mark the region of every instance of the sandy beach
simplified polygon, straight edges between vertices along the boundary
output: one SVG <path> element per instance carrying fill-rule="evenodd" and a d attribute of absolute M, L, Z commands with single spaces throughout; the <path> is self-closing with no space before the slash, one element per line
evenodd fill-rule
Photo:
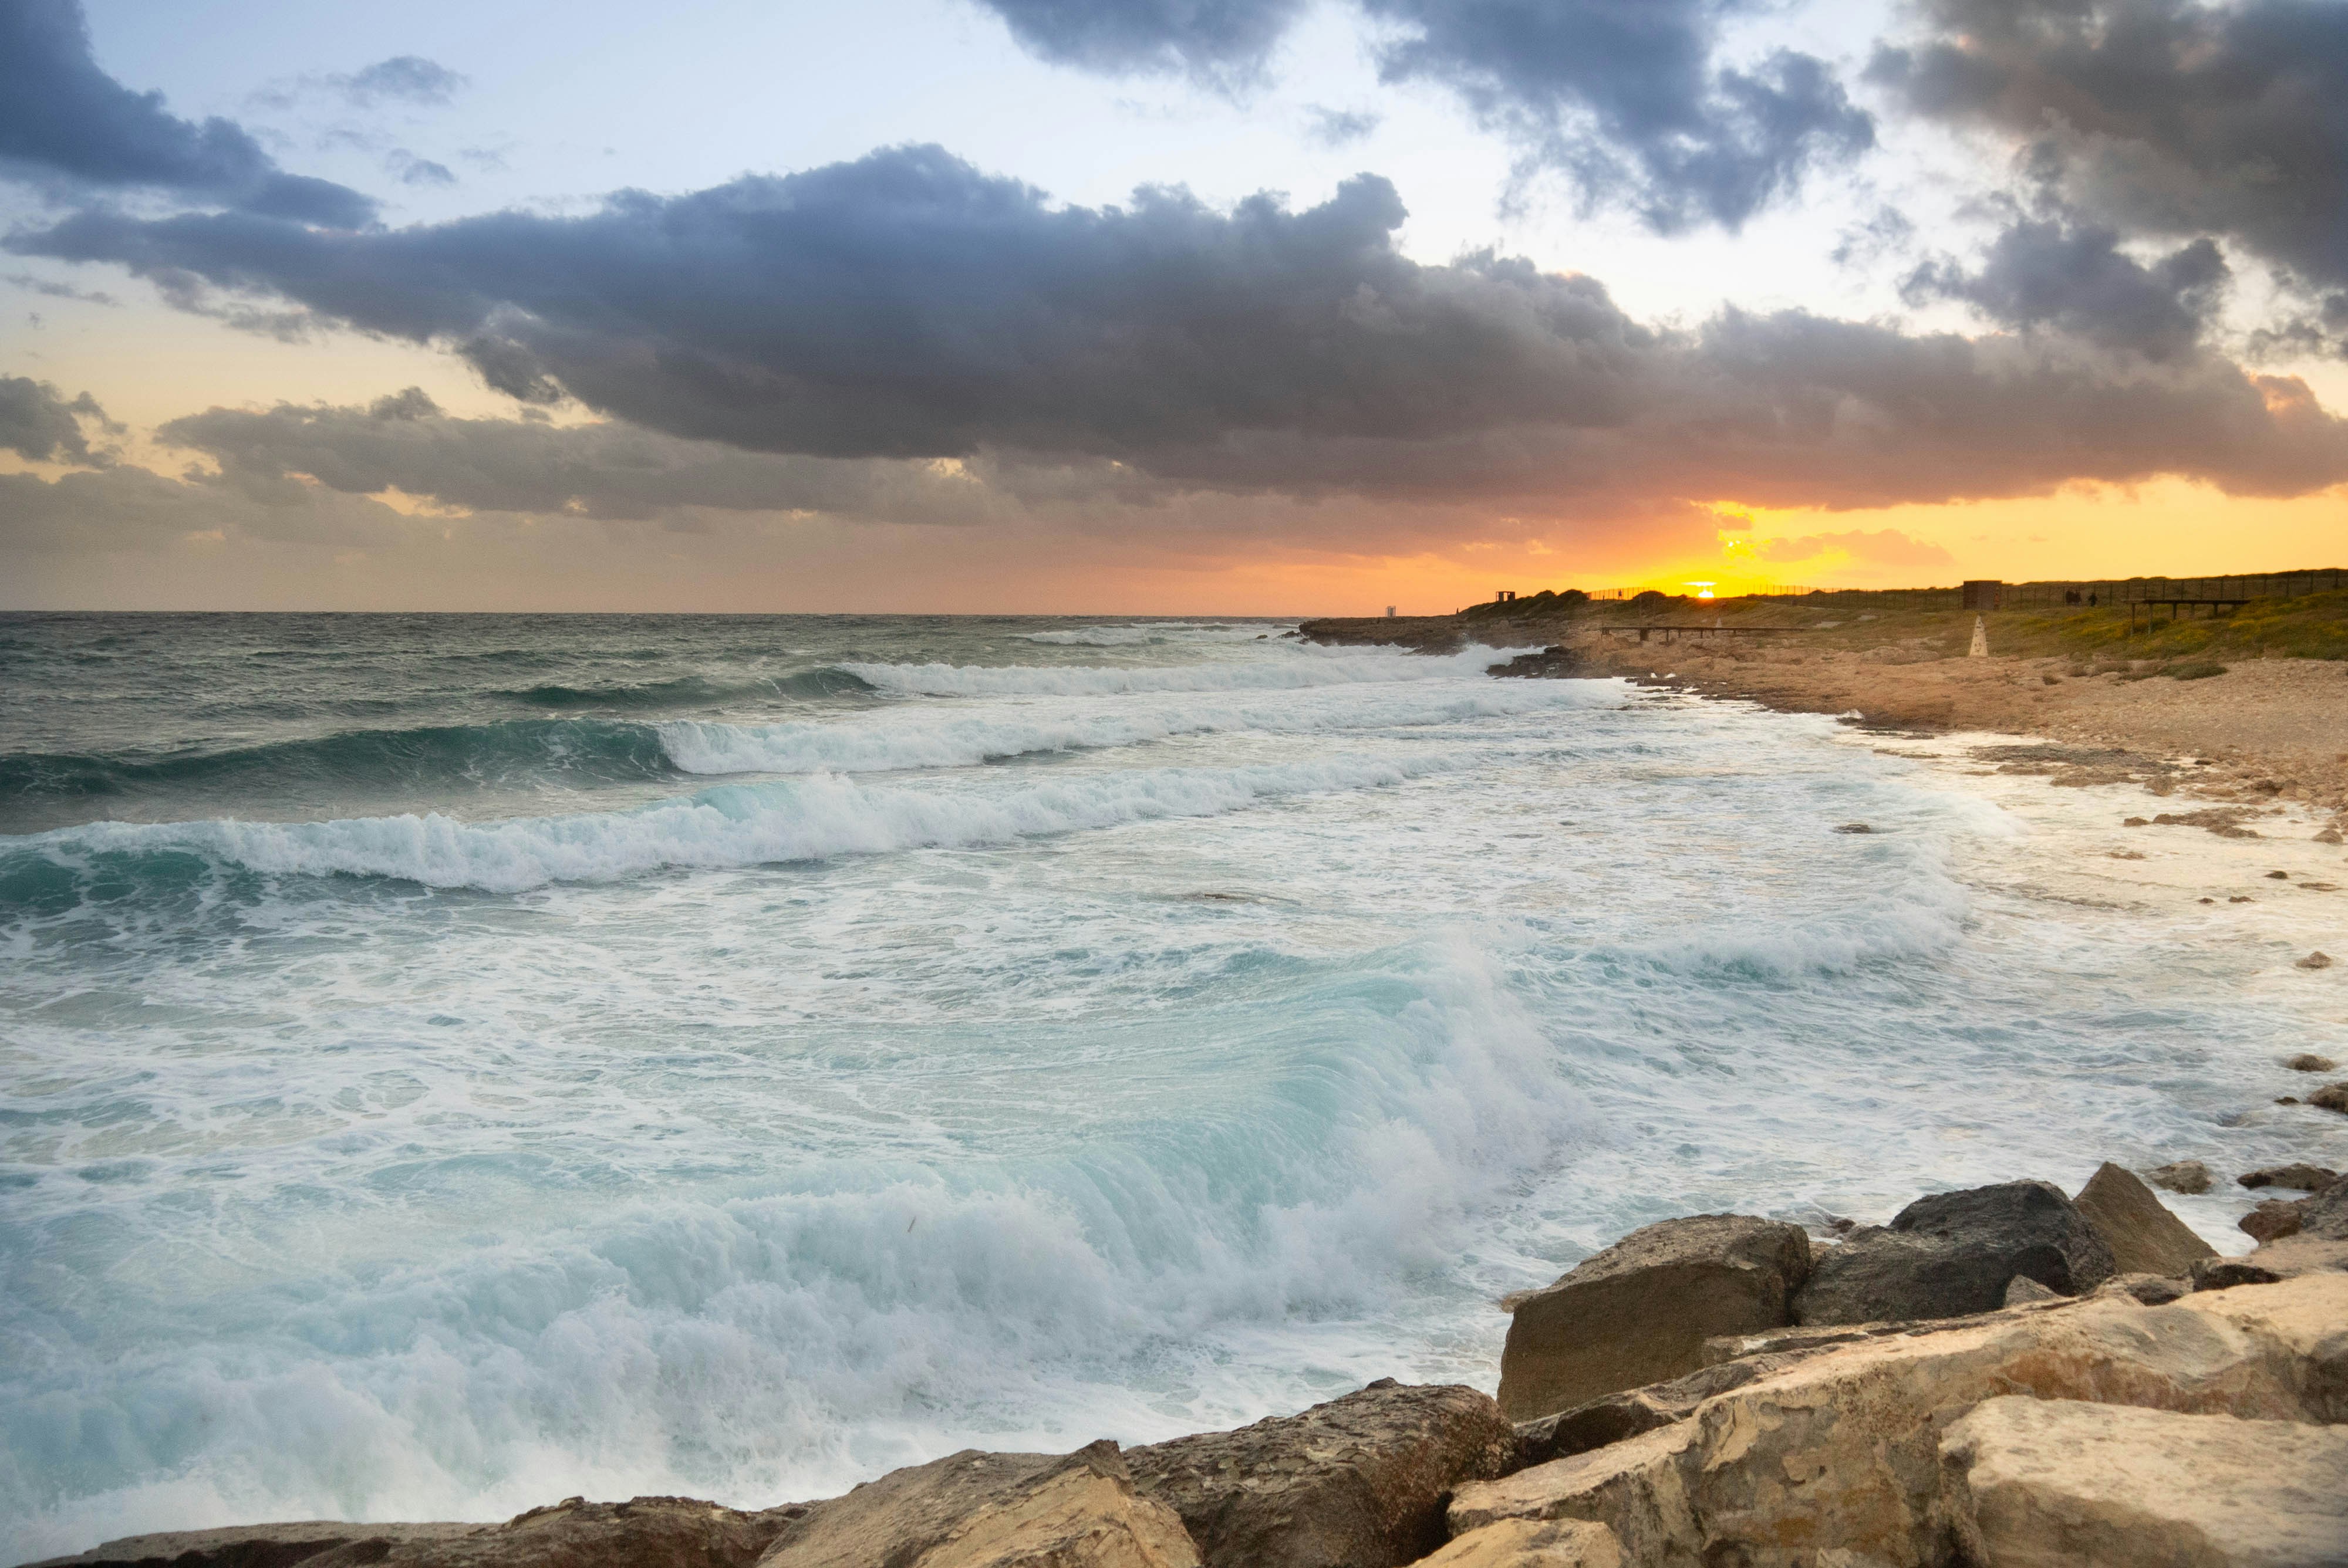
<path fill-rule="evenodd" d="M 1894 623 L 1873 634 L 1874 618 L 1800 621 L 1768 606 L 1761 617 L 1730 615 L 1727 633 L 1699 623 L 1711 618 L 1682 613 L 1686 627 L 1651 632 L 1644 641 L 1599 617 L 1475 615 L 1408 620 L 1349 620 L 1306 622 L 1304 635 L 1327 642 L 1398 641 L 1436 651 L 1466 637 L 1494 646 L 1545 648 L 1550 656 L 1522 661 L 1516 673 L 1613 674 L 1786 711 L 1847 714 L 1871 726 L 1941 733 L 1982 733 L 2039 737 L 2076 748 L 2070 755 L 2039 758 L 2041 769 L 2066 784 L 2139 782 L 2159 794 L 2249 804 L 2293 803 L 2337 820 L 2348 808 L 2348 663 L 2330 659 L 2265 657 L 2230 661 L 2219 673 L 2180 679 L 2161 673 L 2161 661 L 2070 654 L 2002 654 L 1996 650 L 2007 629 L 1992 617 L 1990 655 L 1973 658 L 1963 651 L 1971 618 L 1942 614 L 1925 625 Z"/>

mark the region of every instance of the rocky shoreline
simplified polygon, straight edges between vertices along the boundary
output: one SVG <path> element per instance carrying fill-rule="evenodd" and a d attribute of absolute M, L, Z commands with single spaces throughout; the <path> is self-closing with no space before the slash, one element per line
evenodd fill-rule
<path fill-rule="evenodd" d="M 1501 678 L 1613 677 L 1791 712 L 1850 715 L 1875 728 L 1920 732 L 1984 732 L 2046 737 L 2210 799 L 2267 804 L 2281 800 L 2334 815 L 2334 830 L 2348 833 L 2348 672 L 2341 661 L 2281 658 L 2250 661 L 2188 681 L 2161 679 L 2147 661 L 2006 655 L 1971 658 L 1956 636 L 1907 637 L 1833 620 L 1811 627 L 1764 624 L 1745 637 L 1715 632 L 1708 617 L 1678 601 L 1653 614 L 1687 623 L 1636 637 L 1591 608 L 1524 610 L 1517 602 L 1450 617 L 1385 620 L 1356 618 L 1303 621 L 1300 636 L 1327 645 L 1397 645 L 1433 654 L 1456 651 L 1472 641 L 1490 647 L 1539 648 L 1491 671 Z M 2195 759 L 2187 776 L 2167 763 L 2179 755 Z"/>
<path fill-rule="evenodd" d="M 568 1500 L 498 1524 L 291 1523 L 132 1537 L 39 1568 L 2001 1568 L 2023 1564 L 2348 1563 L 2348 1179 L 2308 1165 L 2244 1173 L 2243 1184 L 2314 1187 L 2247 1257 L 2219 1258 L 2134 1173 L 2106 1163 L 2075 1196 L 2034 1180 L 1921 1197 L 1880 1228 L 1839 1223 L 1822 1235 L 1755 1215 L 1696 1215 L 1645 1225 L 1541 1289 L 1514 1299 L 1498 1399 L 1466 1387 L 1377 1383 L 1298 1414 L 1128 1450 L 1105 1440 L 1061 1455 L 963 1452 L 885 1475 L 835 1499 L 747 1512 L 693 1499 Z M 2147 1173 L 2188 1191 L 2209 1172 L 2179 1165 Z"/>

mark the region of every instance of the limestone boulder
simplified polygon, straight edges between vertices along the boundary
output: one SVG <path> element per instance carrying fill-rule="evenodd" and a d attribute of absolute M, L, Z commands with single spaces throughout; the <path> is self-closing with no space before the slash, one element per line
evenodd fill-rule
<path fill-rule="evenodd" d="M 2348 1561 L 2348 1430 L 2326 1426 L 2005 1396 L 1985 1401 L 1952 1427 L 1941 1441 L 1944 1508 L 1968 1561 L 2006 1568 L 2052 1568 L 2074 1563 L 2232 1565 L 2322 1564 Z"/>
<path fill-rule="evenodd" d="M 2280 1422 L 2337 1422 L 2348 1416 L 2348 1275 L 2325 1272 L 2262 1286 L 2193 1294 L 2168 1306 L 2146 1307 L 2122 1293 L 1951 1325 L 1916 1325 L 1828 1348 L 1703 1401 L 1686 1419 L 1611 1446 L 1528 1469 L 1494 1482 L 1462 1485 L 1448 1512 L 1455 1535 L 1512 1519 L 1579 1519 L 1608 1525 L 1632 1562 L 1665 1566 L 1736 1563 L 1746 1568 L 1804 1568 L 1833 1558 L 1904 1568 L 1941 1564 L 1952 1527 L 1943 1499 L 1939 1442 L 1945 1430 L 1982 1400 L 2016 1394 Z"/>
<path fill-rule="evenodd" d="M 1822 1249 L 1807 1281 L 1793 1299 L 1792 1319 L 1804 1326 L 1940 1318 L 1991 1311 L 2002 1307 L 2011 1280 L 2024 1274 L 2064 1296 L 2089 1292 L 2117 1271 L 2110 1249 L 2062 1190 L 2045 1182 L 2027 1181 L 1931 1195 L 1908 1205 L 1886 1227 L 1859 1230 L 1838 1246 Z"/>
<path fill-rule="evenodd" d="M 1457 1485 L 1504 1474 L 1515 1462 L 1516 1435 L 1490 1397 L 1459 1386 L 1403 1386 L 1385 1379 L 1342 1399 L 1232 1431 L 1195 1435 L 1130 1450 L 1125 1455 L 1140 1492 L 1179 1513 L 1209 1568 L 1391 1568 L 1424 1557 L 1445 1542 L 1444 1506 Z"/>
<path fill-rule="evenodd" d="M 1638 1389 L 1620 1391 L 1560 1413 L 1516 1425 L 1518 1467 L 1535 1465 L 1611 1444 L 1683 1420 L 1704 1399 L 1750 1381 L 1789 1358 L 1782 1355 L 1723 1360 L 1680 1378 Z"/>
<path fill-rule="evenodd" d="M 905 1468 L 808 1509 L 787 1524 L 757 1561 L 759 1568 L 1199 1568 L 1198 1550 L 1171 1509 L 1139 1493 L 1117 1444 L 1104 1440 L 1066 1456 L 963 1451 L 922 1466 Z M 636 1568 L 630 1559 L 611 1559 L 612 1568 Z"/>
<path fill-rule="evenodd" d="M 1620 1542 L 1606 1527 L 1584 1522 L 1510 1520 L 1458 1538 L 1420 1563 L 1419 1568 L 1625 1568 Z"/>
<path fill-rule="evenodd" d="M 2073 1200 L 2075 1209 L 2110 1252 L 2117 1273 L 2140 1273 L 2169 1277 L 2184 1277 L 2197 1260 L 2216 1255 L 2215 1251 L 2162 1203 L 2136 1174 L 2116 1164 L 2105 1163 Z"/>
<path fill-rule="evenodd" d="M 1665 1380 L 1700 1368 L 1704 1339 L 1787 1324 L 1789 1300 L 1810 1272 L 1809 1239 L 1799 1226 L 1743 1215 L 1712 1214 L 1664 1221 L 1643 1227 L 1577 1266 L 1550 1286 L 1517 1301 L 1503 1353 L 1498 1400 L 1510 1420 L 1522 1421 L 1561 1411 L 1612 1393 Z"/>

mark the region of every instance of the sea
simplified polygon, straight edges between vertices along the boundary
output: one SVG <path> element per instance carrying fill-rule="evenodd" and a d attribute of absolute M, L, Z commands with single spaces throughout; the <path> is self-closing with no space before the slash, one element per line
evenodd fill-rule
<path fill-rule="evenodd" d="M 495 1519 L 569 1495 L 691 1494 L 744 1507 L 815 1497 L 961 1448 L 1063 1450 L 1103 1436 L 1135 1443 L 1295 1410 L 1384 1376 L 1496 1387 L 1507 1293 L 1539 1285 L 1637 1225 L 1701 1211 L 1879 1223 L 1920 1193 L 2028 1175 L 2076 1186 L 2102 1162 L 2348 1160 L 2326 1112 L 2277 1107 L 2282 1052 L 2343 1043 L 2343 988 L 2290 962 L 2323 927 L 2312 903 L 2199 901 L 2284 848 L 2118 825 L 2142 791 L 2051 788 L 1926 742 L 1613 680 L 1492 679 L 1516 651 L 1313 646 L 1287 620 L 1039 618 L 15 614 L 0 618 L 0 1561 L 16 1563 L 141 1531 L 288 1519 Z M 2251 1195 L 2221 1184 L 2178 1210 L 2226 1252 Z"/>

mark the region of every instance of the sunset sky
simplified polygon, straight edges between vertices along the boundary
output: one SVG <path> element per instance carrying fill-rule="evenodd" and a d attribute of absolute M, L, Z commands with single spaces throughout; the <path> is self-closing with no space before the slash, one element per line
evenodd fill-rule
<path fill-rule="evenodd" d="M 643 610 L 1349 613 L 1445 611 L 1508 587 L 1879 585 L 2343 565 L 2348 546 L 2348 6 L 2338 0 L 1928 0 L 1916 5 L 1697 0 L 891 0 L 840 5 L 415 0 L 369 8 L 255 0 L 0 0 L 0 608 Z"/>

